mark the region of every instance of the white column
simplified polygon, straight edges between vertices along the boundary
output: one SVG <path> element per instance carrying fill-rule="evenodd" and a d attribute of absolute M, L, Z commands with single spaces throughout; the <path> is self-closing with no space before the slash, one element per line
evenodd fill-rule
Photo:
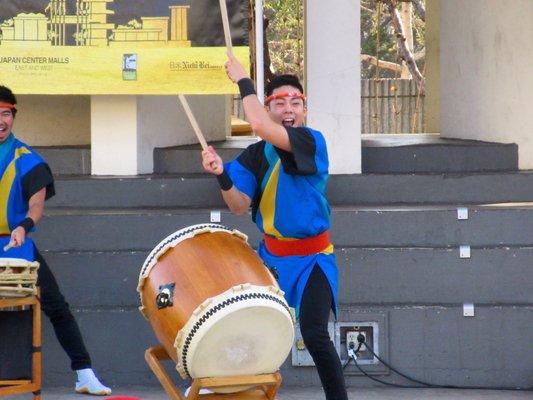
<path fill-rule="evenodd" d="M 306 0 L 305 44 L 306 88 L 308 100 L 308 113 L 307 124 L 311 127 L 322 131 L 328 144 L 330 167 L 330 173 L 335 174 L 361 173 L 361 112 L 360 97 L 361 93 L 360 82 L 360 0 L 337 0 L 333 2 Z"/>
<path fill-rule="evenodd" d="M 137 96 L 91 96 L 91 169 L 93 175 L 136 175 L 138 159 L 137 154 Z"/>
<path fill-rule="evenodd" d="M 256 85 L 257 95 L 261 103 L 264 103 L 264 30 L 264 25 L 263 20 L 264 16 L 263 9 L 263 0 L 255 0 L 255 39 L 256 69 Z"/>
<path fill-rule="evenodd" d="M 524 169 L 533 169 L 533 124 L 531 98 L 533 91 L 533 54 L 531 42 L 533 35 L 533 25 L 530 20 L 533 15 L 533 0 L 447 0 L 441 2 L 441 38 L 440 42 L 441 54 L 441 134 L 446 137 L 511 143 L 517 143 L 519 147 L 519 168 Z"/>
<path fill-rule="evenodd" d="M 441 0 L 426 0 L 425 41 L 426 48 L 425 65 L 426 93 L 424 101 L 425 115 L 425 125 L 426 133 L 440 133 L 440 96 L 440 32 Z"/>

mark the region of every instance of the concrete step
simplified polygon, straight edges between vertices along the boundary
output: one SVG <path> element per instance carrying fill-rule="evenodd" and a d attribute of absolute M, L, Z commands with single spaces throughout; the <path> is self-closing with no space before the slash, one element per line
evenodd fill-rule
<path fill-rule="evenodd" d="M 392 135 L 373 135 L 362 136 L 362 173 L 457 173 L 499 171 L 516 171 L 518 167 L 518 145 L 510 144 L 442 138 L 438 135 L 427 134 L 407 135 L 400 134 Z M 200 145 L 186 145 L 154 149 L 154 173 L 159 174 L 173 174 L 202 173 Z M 56 175 L 90 174 L 91 168 L 90 145 L 85 146 L 57 146 L 36 148 L 47 160 Z M 211 142 L 225 161 L 232 159 L 244 148 L 258 139 L 254 137 L 235 137 L 222 142 Z"/>
<path fill-rule="evenodd" d="M 127 308 L 138 307 L 140 303 L 139 296 L 137 292 L 140 271 L 144 261 L 148 255 L 148 251 L 138 252 L 134 251 L 94 252 L 88 251 L 56 252 L 44 251 L 42 254 L 59 282 L 64 296 L 72 307 Z"/>
<path fill-rule="evenodd" d="M 474 318 L 462 317 L 462 305 L 416 306 L 402 306 L 375 308 L 365 308 L 354 304 L 341 309 L 339 321 L 355 321 L 362 315 L 374 314 L 384 314 L 388 315 L 389 329 L 386 343 L 380 351 L 381 356 L 402 372 L 424 380 L 440 384 L 526 387 L 531 385 L 530 362 L 532 356 L 530 327 L 532 311 L 526 307 L 478 307 Z M 158 343 L 149 324 L 136 309 L 122 308 L 112 310 L 95 308 L 74 308 L 74 314 L 79 323 L 92 358 L 93 365 L 108 385 L 114 386 L 127 384 L 154 385 L 156 380 L 143 359 L 144 350 Z M 69 362 L 56 340 L 47 317 L 43 319 L 43 379 L 47 386 L 72 386 L 76 376 L 68 372 Z M 285 385 L 320 386 L 315 368 L 291 366 L 290 356 L 281 368 Z M 360 376 L 353 365 L 344 370 L 348 385 L 370 386 L 369 379 Z M 395 375 L 383 376 L 387 382 L 406 383 Z M 170 374 L 182 384 L 170 361 L 167 365 Z M 390 375 L 386 372 L 378 375 Z"/>
<path fill-rule="evenodd" d="M 438 384 L 504 386 L 527 386 L 532 383 L 528 368 L 532 356 L 530 327 L 532 319 L 530 267 L 533 260 L 532 229 L 533 208 L 523 207 L 481 207 L 470 210 L 468 220 L 458 221 L 456 209 L 447 207 L 360 208 L 334 207 L 333 235 L 340 269 L 340 312 L 338 322 L 378 321 L 380 329 L 380 354 L 403 372 Z M 209 220 L 208 209 L 189 210 L 177 209 L 81 210 L 50 209 L 36 238 L 79 322 L 95 366 L 109 384 L 155 384 L 154 378 L 142 359 L 144 350 L 157 343 L 152 329 L 137 310 L 138 301 L 135 289 L 141 264 L 150 250 L 168 234 L 185 226 Z M 43 332 L 44 380 L 50 385 L 72 385 L 73 377 L 65 373 L 69 362 L 55 339 L 49 322 L 45 319 Z M 292 366 L 290 358 L 281 366 L 285 384 L 319 385 L 315 369 Z M 257 244 L 258 235 L 248 216 L 238 217 L 222 212 L 222 223 L 249 233 L 252 245 Z M 345 370 L 349 385 L 369 384 L 352 365 Z M 459 259 L 458 244 L 473 244 L 471 259 Z M 464 302 L 475 303 L 475 317 L 463 317 Z M 390 373 L 378 365 L 366 368 L 385 376 Z M 387 381 L 401 383 L 397 377 L 386 376 Z"/>
<path fill-rule="evenodd" d="M 91 156 L 90 146 L 57 146 L 43 147 L 35 146 L 36 151 L 43 156 L 50 166 L 51 169 L 55 175 L 87 175 L 91 173 Z"/>
<path fill-rule="evenodd" d="M 442 138 L 438 135 L 427 134 L 413 135 L 377 134 L 379 135 L 363 135 L 362 146 L 362 173 L 440 173 L 461 172 L 514 171 L 518 170 L 518 148 L 517 144 L 512 144 Z"/>
<path fill-rule="evenodd" d="M 144 360 L 144 352 L 148 348 L 159 344 L 150 325 L 136 308 L 72 308 L 71 309 L 77 321 L 83 336 L 84 341 L 91 356 L 92 364 L 99 375 L 107 385 L 128 384 L 153 385 L 158 382 Z M 43 336 L 42 340 L 43 370 L 43 382 L 51 386 L 74 386 L 76 373 L 70 372 L 70 361 L 56 339 L 52 326 L 48 319 L 43 314 Z M 179 377 L 175 371 L 173 376 Z"/>
<path fill-rule="evenodd" d="M 154 173 L 159 174 L 172 174 L 176 173 L 181 174 L 200 173 L 204 172 L 201 162 L 201 148 L 199 144 L 194 145 L 174 146 L 154 149 Z M 256 138 L 243 137 L 221 142 L 210 142 L 209 144 L 216 148 L 217 151 L 224 161 L 228 161 L 234 158 L 246 147 L 250 144 L 256 142 Z"/>
<path fill-rule="evenodd" d="M 183 176 L 149 176 L 127 177 L 95 177 L 85 176 L 57 177 L 56 182 L 56 196 L 47 202 L 47 207 L 111 208 L 168 207 L 184 207 L 188 208 L 219 207 L 223 206 L 223 202 L 218 185 L 213 177 L 206 175 L 187 175 Z"/>
<path fill-rule="evenodd" d="M 334 175 L 330 176 L 327 193 L 330 204 L 339 205 L 456 204 L 480 204 L 529 201 L 533 198 L 533 170 L 505 173 L 441 174 L 388 174 Z M 214 207 L 225 208 L 216 180 L 211 176 L 203 174 L 189 175 L 153 175 L 133 177 L 121 177 L 59 176 L 56 180 L 56 196 L 47 203 L 47 207 L 90 208 L 169 207 L 204 208 Z"/>
<path fill-rule="evenodd" d="M 533 264 L 533 247 L 504 247 L 502 248 L 477 248 L 472 250 L 471 259 L 460 259 L 458 249 L 420 248 L 337 248 L 336 252 L 340 275 L 340 301 L 343 305 L 355 302 L 361 305 L 436 304 L 470 303 L 490 305 L 517 304 L 532 303 L 533 281 L 523 279 L 529 275 Z"/>
<path fill-rule="evenodd" d="M 362 173 L 457 173 L 499 171 L 518 171 L 518 146 L 514 144 L 508 144 L 468 140 L 446 139 L 430 134 L 400 135 L 363 135 L 362 142 Z M 200 162 L 200 145 L 190 145 L 161 148 L 154 149 L 155 173 L 198 173 L 203 171 Z M 255 140 L 255 138 L 243 138 L 239 140 L 212 143 L 223 159 L 227 161 L 235 157 L 244 147 Z"/>
<path fill-rule="evenodd" d="M 474 249 L 471 259 L 460 259 L 456 249 L 385 248 L 337 248 L 336 252 L 340 275 L 340 301 L 343 305 L 354 303 L 376 306 L 396 304 L 453 304 L 467 302 L 488 305 L 521 304 L 531 303 L 533 290 L 533 282 L 524 278 L 533 264 L 533 248 L 514 248 Z M 73 307 L 128 308 L 140 306 L 137 290 L 139 272 L 149 251 L 93 252 L 65 252 L 45 251 L 43 255 L 60 283 L 63 293 Z M 498 290 L 494 290 L 494 282 L 497 282 Z"/>
<path fill-rule="evenodd" d="M 524 279 L 530 266 L 533 248 L 517 249 L 484 249 L 474 253 L 471 260 L 460 260 L 452 250 L 426 249 L 338 249 L 341 287 L 340 323 L 371 320 L 383 321 L 379 354 L 404 373 L 438 384 L 504 386 L 531 386 L 531 378 L 528 367 L 533 354 L 531 348 L 531 282 Z M 75 253 L 45 252 L 45 256 L 51 266 L 81 328 L 95 367 L 107 384 L 114 386 L 128 384 L 153 385 L 157 382 L 143 360 L 143 350 L 158 343 L 151 327 L 137 310 L 136 282 L 139 268 L 145 254 L 141 252 L 79 252 Z M 50 322 L 43 316 L 43 376 L 46 385 L 71 386 L 75 376 L 64 372 L 68 369 L 68 360 L 55 338 Z M 319 386 L 314 368 L 293 367 L 289 358 L 281 368 L 286 385 Z M 344 371 L 349 385 L 369 385 L 370 381 L 362 377 L 352 365 Z M 463 317 L 462 303 L 466 301 L 475 303 L 475 317 Z M 388 382 L 406 383 L 386 371 L 380 373 Z M 167 363 L 170 374 L 177 377 L 172 363 Z"/>
<path fill-rule="evenodd" d="M 501 207 L 491 206 L 470 208 L 468 220 L 457 220 L 457 208 L 444 206 L 418 207 L 333 207 L 331 237 L 337 247 L 410 247 L 455 248 L 461 245 L 469 245 L 475 248 L 508 246 L 513 247 L 533 246 L 533 207 L 526 205 Z M 49 209 L 38 230 L 34 235 L 41 250 L 64 251 L 149 251 L 166 236 L 184 227 L 196 224 L 210 222 L 210 209 L 123 209 L 119 210 L 63 209 Z M 222 224 L 239 230 L 249 235 L 251 246 L 258 243 L 259 235 L 249 216 L 236 216 L 224 210 L 220 213 Z"/>

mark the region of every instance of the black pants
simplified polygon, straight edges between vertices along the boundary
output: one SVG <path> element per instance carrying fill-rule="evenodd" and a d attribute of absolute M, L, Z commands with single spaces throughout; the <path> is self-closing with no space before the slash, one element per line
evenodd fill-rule
<path fill-rule="evenodd" d="M 315 363 L 327 400 L 348 400 L 341 362 L 328 333 L 328 323 L 332 302 L 332 294 L 328 279 L 317 264 L 311 274 L 304 291 L 300 307 L 300 327 L 304 342 Z"/>
<path fill-rule="evenodd" d="M 71 369 L 76 370 L 92 367 L 90 357 L 85 347 L 80 330 L 69 308 L 68 304 L 61 293 L 55 278 L 46 262 L 40 253 L 35 249 L 36 260 L 41 264 L 38 270 L 38 283 L 41 293 L 41 306 L 44 313 L 50 320 L 53 326 L 57 339 L 71 360 Z"/>

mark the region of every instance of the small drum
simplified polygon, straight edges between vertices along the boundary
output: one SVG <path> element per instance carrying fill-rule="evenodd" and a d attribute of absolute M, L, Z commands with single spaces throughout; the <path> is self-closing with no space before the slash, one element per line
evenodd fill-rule
<path fill-rule="evenodd" d="M 247 243 L 247 237 L 241 233 L 216 224 L 202 224 L 183 229 L 167 237 L 150 253 L 141 270 L 138 289 L 141 299 L 141 311 L 151 324 L 157 337 L 169 355 L 177 364 L 177 370 L 184 379 L 193 378 L 264 374 L 277 371 L 289 353 L 294 339 L 294 319 L 281 291 L 272 275 L 255 252 Z"/>
<path fill-rule="evenodd" d="M 39 266 L 39 263 L 35 261 L 31 262 L 23 259 L 13 258 L 0 258 L 0 298 L 15 297 L 23 297 L 37 294 L 36 284 L 37 282 L 37 270 Z"/>

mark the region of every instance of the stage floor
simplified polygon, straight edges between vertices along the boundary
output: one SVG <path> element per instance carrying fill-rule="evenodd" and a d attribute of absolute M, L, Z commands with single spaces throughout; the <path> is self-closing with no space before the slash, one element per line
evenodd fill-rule
<path fill-rule="evenodd" d="M 412 389 L 390 388 L 349 388 L 349 399 L 354 400 L 478 400 L 499 400 L 532 399 L 533 392 L 502 391 L 486 390 L 460 390 L 438 389 Z M 136 396 L 143 400 L 168 400 L 163 390 L 157 387 L 118 387 L 113 389 L 113 396 Z M 320 388 L 282 387 L 277 397 L 278 400 L 321 400 L 325 398 Z M 105 397 L 97 397 L 78 395 L 70 388 L 44 388 L 43 393 L 43 399 L 64 400 L 99 399 L 105 399 Z M 9 396 L 9 400 L 24 400 L 31 399 L 31 395 L 20 395 L 16 396 Z"/>

